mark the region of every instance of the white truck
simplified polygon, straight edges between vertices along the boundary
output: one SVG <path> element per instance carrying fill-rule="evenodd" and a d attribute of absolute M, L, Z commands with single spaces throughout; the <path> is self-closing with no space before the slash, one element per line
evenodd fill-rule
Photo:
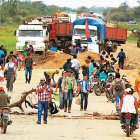
<path fill-rule="evenodd" d="M 17 31 L 16 32 L 17 43 L 16 44 L 16 50 L 17 52 L 21 52 L 23 51 L 23 47 L 25 44 L 25 42 L 28 42 L 28 45 L 32 45 L 34 49 L 34 51 L 40 54 L 44 54 L 46 50 L 46 43 L 48 39 L 48 33 L 46 29 L 45 29 L 40 25 L 20 25 Z"/>
<path fill-rule="evenodd" d="M 79 39 L 80 39 L 81 45 L 82 46 L 86 48 L 89 43 L 88 44 L 85 30 L 85 27 L 86 29 L 85 25 L 75 25 L 73 31 L 72 40 L 72 44 L 75 45 L 76 45 L 76 41 Z M 93 44 L 96 45 L 97 43 L 97 27 L 95 26 L 91 26 L 89 25 L 88 27 L 90 31 L 91 37 L 90 35 Z"/>

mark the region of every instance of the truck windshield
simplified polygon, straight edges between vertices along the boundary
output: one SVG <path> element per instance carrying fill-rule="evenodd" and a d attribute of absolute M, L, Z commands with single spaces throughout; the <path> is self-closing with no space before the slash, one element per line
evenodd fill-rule
<path fill-rule="evenodd" d="M 43 35 L 43 31 L 39 30 L 19 30 L 19 36 L 26 37 L 42 37 Z"/>
<path fill-rule="evenodd" d="M 74 29 L 74 35 L 77 36 L 85 36 L 86 34 L 85 29 Z M 90 33 L 91 37 L 97 36 L 96 35 L 96 30 L 90 30 Z"/>

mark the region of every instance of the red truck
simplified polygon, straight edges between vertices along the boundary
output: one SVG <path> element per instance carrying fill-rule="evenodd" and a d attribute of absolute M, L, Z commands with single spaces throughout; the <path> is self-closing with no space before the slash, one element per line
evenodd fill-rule
<path fill-rule="evenodd" d="M 72 36 L 72 28 L 73 24 L 71 23 L 48 23 L 49 37 L 49 41 L 56 44 L 59 49 L 60 47 L 63 48 L 63 49 L 71 44 Z"/>
<path fill-rule="evenodd" d="M 106 27 L 106 41 L 110 39 L 113 43 L 112 46 L 112 52 L 116 52 L 117 50 L 117 46 L 121 44 L 125 44 L 127 39 L 127 29 L 120 28 L 114 27 Z"/>

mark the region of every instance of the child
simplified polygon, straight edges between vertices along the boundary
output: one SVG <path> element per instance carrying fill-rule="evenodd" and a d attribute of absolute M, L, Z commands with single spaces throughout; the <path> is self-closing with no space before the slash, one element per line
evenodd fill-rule
<path fill-rule="evenodd" d="M 1 65 L 0 68 L 0 84 L 5 84 L 4 81 L 4 76 L 3 71 Z"/>
<path fill-rule="evenodd" d="M 81 93 L 81 106 L 80 111 L 83 111 L 83 101 L 84 103 L 84 111 L 86 111 L 88 102 L 88 97 L 90 89 L 90 87 L 88 77 L 86 74 L 83 78 L 83 80 L 82 80 L 80 85 Z"/>

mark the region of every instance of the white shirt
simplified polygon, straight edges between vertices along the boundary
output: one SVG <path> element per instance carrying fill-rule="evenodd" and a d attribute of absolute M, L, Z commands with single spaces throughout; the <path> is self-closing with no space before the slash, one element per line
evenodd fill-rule
<path fill-rule="evenodd" d="M 73 59 L 71 62 L 75 65 L 75 69 L 78 70 L 81 68 L 80 62 L 76 59 Z"/>
<path fill-rule="evenodd" d="M 112 42 L 111 41 L 107 41 L 107 46 L 110 47 L 112 46 Z"/>
<path fill-rule="evenodd" d="M 136 114 L 136 111 L 134 103 L 135 105 L 135 98 L 131 95 L 125 95 L 127 96 L 123 97 L 123 103 L 121 111 L 123 113 L 131 113 Z"/>
<path fill-rule="evenodd" d="M 14 68 L 14 71 L 16 71 L 16 68 L 14 63 L 13 62 L 11 63 L 8 62 L 7 64 L 6 62 L 5 69 L 8 70 L 8 68 Z"/>

